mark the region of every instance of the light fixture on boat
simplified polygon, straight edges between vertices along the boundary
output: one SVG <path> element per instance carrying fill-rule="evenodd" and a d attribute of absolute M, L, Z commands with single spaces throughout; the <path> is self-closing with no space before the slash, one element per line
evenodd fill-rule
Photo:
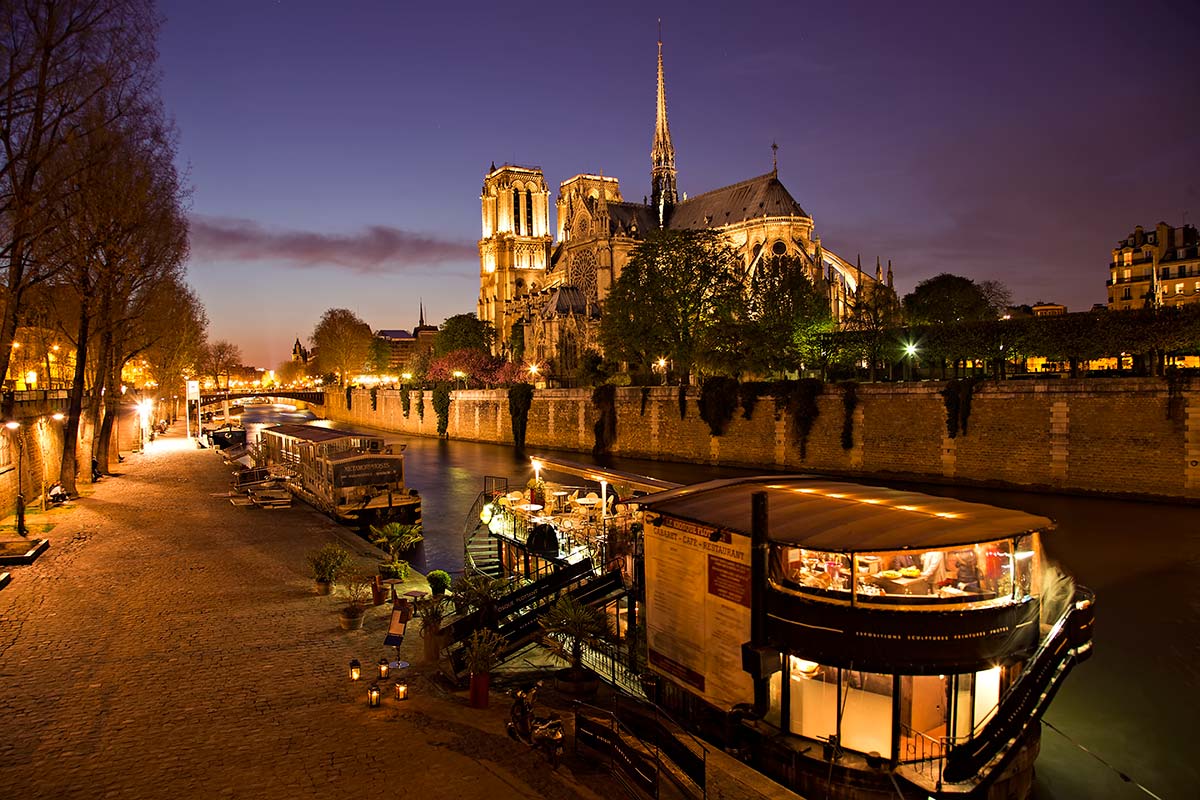
<path fill-rule="evenodd" d="M 791 666 L 792 672 L 806 678 L 811 678 L 816 675 L 820 665 L 818 663 L 810 661 L 793 656 L 791 656 Z"/>

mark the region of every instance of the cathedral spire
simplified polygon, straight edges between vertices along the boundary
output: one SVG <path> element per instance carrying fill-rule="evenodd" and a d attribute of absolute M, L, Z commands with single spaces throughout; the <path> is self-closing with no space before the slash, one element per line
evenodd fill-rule
<path fill-rule="evenodd" d="M 423 304 L 423 299 L 421 299 L 419 307 L 419 322 L 418 327 L 423 328 L 426 326 L 425 319 Z"/>
<path fill-rule="evenodd" d="M 660 18 L 659 23 L 658 57 L 657 66 L 657 100 L 655 130 L 652 148 L 652 201 L 660 228 L 664 226 L 671 207 L 677 202 L 675 158 L 675 153 L 670 134 L 666 107 Z"/>

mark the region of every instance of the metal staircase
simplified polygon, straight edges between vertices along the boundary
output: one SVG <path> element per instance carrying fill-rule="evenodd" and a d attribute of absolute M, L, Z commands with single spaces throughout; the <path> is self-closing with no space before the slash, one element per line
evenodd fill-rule
<path fill-rule="evenodd" d="M 500 577 L 502 573 L 499 552 L 499 541 L 491 536 L 486 524 L 481 521 L 480 515 L 485 505 L 508 492 L 508 478 L 492 476 L 484 476 L 484 489 L 476 498 L 467 517 L 464 529 L 464 571 L 482 573 L 492 577 Z"/>

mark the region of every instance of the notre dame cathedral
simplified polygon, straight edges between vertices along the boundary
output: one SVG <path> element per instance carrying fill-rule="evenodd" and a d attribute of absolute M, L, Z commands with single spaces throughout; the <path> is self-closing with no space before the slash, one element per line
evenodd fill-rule
<path fill-rule="evenodd" d="M 652 147 L 651 194 L 640 203 L 625 201 L 617 177 L 581 173 L 561 183 L 556 201 L 557 229 L 552 237 L 549 219 L 549 191 L 541 169 L 513 165 L 491 166 L 482 187 L 481 289 L 478 304 L 478 318 L 494 323 L 499 353 L 520 352 L 530 362 L 550 365 L 557 375 L 571 374 L 585 349 L 599 350 L 599 321 L 604 300 L 633 251 L 648 232 L 661 228 L 717 230 L 743 255 L 750 275 L 760 259 L 773 255 L 797 255 L 807 266 L 811 280 L 828 288 L 831 311 L 836 320 L 846 319 L 854 293 L 884 280 L 890 288 L 893 276 L 889 260 L 886 277 L 878 260 L 874 277 L 822 247 L 811 216 L 798 204 L 778 178 L 777 170 L 692 197 L 678 198 L 674 151 L 667 116 L 661 40 L 658 44 L 656 120 Z"/>

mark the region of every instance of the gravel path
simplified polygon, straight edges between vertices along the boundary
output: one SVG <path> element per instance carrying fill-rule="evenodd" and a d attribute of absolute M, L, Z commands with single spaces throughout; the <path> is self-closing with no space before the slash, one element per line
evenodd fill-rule
<path fill-rule="evenodd" d="M 555 772 L 535 753 L 505 737 L 506 698 L 496 694 L 487 712 L 466 708 L 465 693 L 445 691 L 420 668 L 410 670 L 413 700 L 369 711 L 363 685 L 348 682 L 344 666 L 355 656 L 367 666 L 393 651 L 382 646 L 388 606 L 370 610 L 362 632 L 341 632 L 336 619 L 337 600 L 315 596 L 303 555 L 329 541 L 340 541 L 366 560 L 374 556 L 368 545 L 301 503 L 287 510 L 240 509 L 209 495 L 228 489 L 228 472 L 214 453 L 189 446 L 180 425 L 95 486 L 95 493 L 52 515 L 51 549 L 32 566 L 13 568 L 13 582 L 0 595 L 0 798 L 262 798 L 403 796 L 423 798 L 618 797 L 615 784 L 588 762 L 571 759 Z M 411 634 L 405 644 L 405 658 L 420 661 L 420 637 Z"/>

